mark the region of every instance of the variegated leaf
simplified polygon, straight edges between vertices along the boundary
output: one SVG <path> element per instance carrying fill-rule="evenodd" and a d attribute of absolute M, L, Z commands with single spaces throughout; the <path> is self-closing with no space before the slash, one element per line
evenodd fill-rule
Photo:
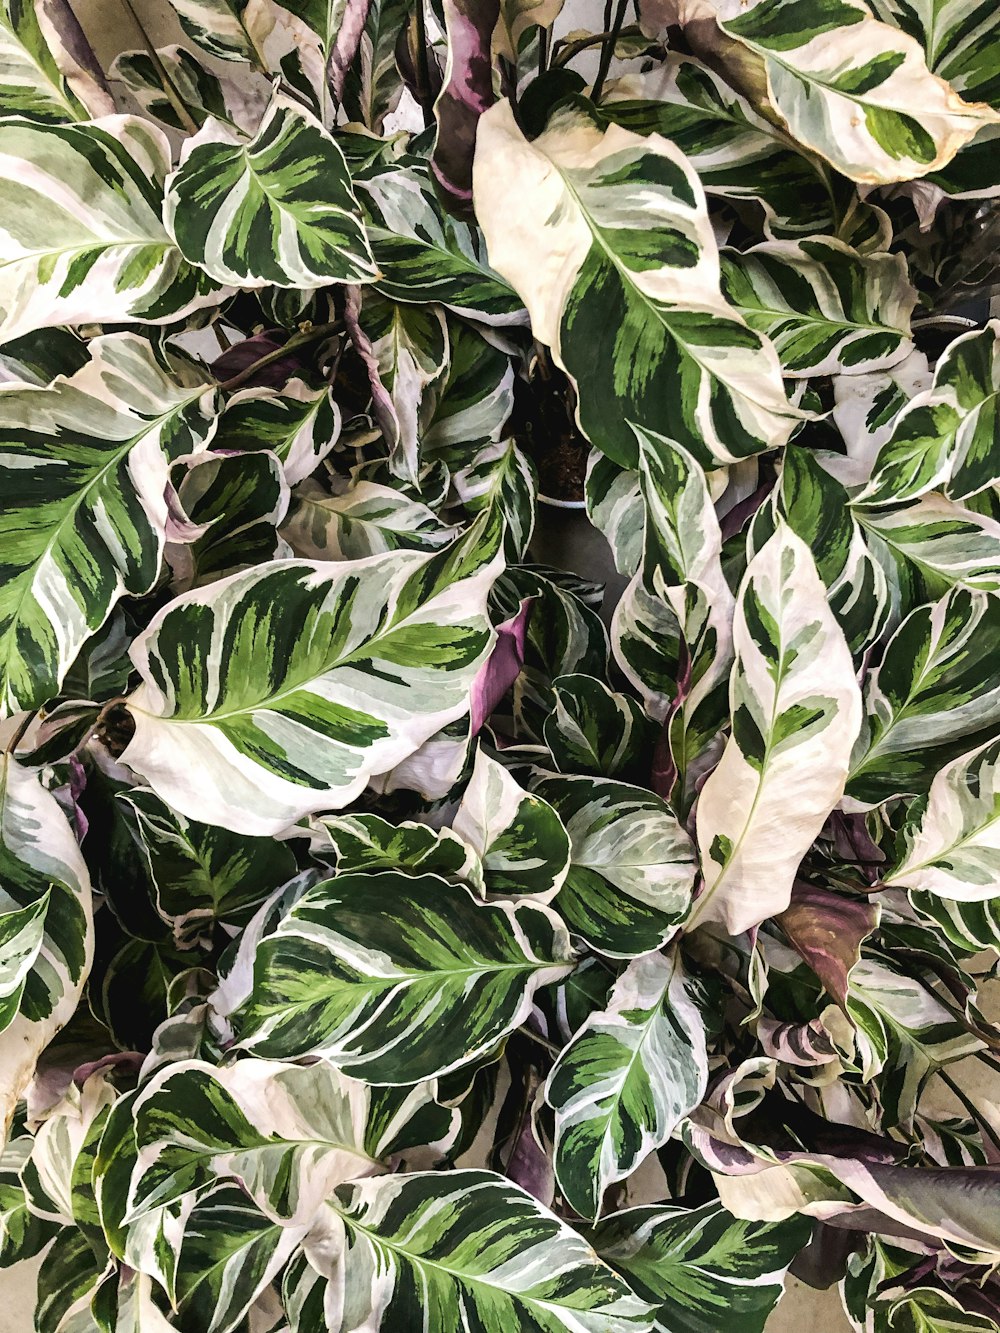
<path fill-rule="evenodd" d="M 260 1056 L 319 1054 L 343 1070 L 372 1082 L 396 1085 L 416 1083 L 487 1056 L 527 1017 L 535 989 L 565 976 L 575 961 L 564 924 L 546 908 L 532 904 L 482 904 L 465 889 L 432 875 L 412 876 L 383 872 L 345 874 L 308 890 L 257 949 L 252 993 L 237 1021 L 242 1045 Z"/>
<path fill-rule="evenodd" d="M 108 116 L 85 125 L 44 125 L 14 118 L 0 122 L 0 341 L 5 342 L 38 328 L 94 321 L 95 315 L 108 323 L 173 323 L 194 309 L 217 303 L 224 295 L 205 274 L 188 266 L 160 220 L 164 182 L 170 167 L 170 151 L 164 133 L 138 117 Z"/>
<path fill-rule="evenodd" d="M 476 207 L 494 266 L 512 283 L 527 304 L 535 337 L 546 344 L 577 386 L 579 422 L 588 439 L 620 464 L 635 464 L 636 446 L 629 422 L 668 435 L 704 461 L 727 462 L 786 442 L 800 413 L 787 402 L 774 349 L 729 308 L 720 290 L 719 257 L 701 184 L 680 151 L 657 134 L 644 138 L 613 125 L 604 132 L 580 105 L 558 111 L 545 132 L 530 144 L 521 133 L 509 103 L 500 103 L 481 118 L 477 138 Z"/>
<path fill-rule="evenodd" d="M 588 516 L 592 524 L 607 538 L 618 573 L 630 578 L 635 574 L 641 563 L 644 540 L 645 509 L 637 473 L 630 469 L 623 469 L 596 449 L 589 456 L 585 487 L 585 498 Z"/>
<path fill-rule="evenodd" d="M 997 405 L 1000 392 L 1000 322 L 991 321 L 985 329 L 973 331 L 951 342 L 935 368 L 933 386 L 911 400 L 894 421 L 892 432 L 878 453 L 870 482 L 859 498 L 860 504 L 893 506 L 940 488 L 956 501 L 970 498 L 1000 480 L 1000 418 Z"/>
<path fill-rule="evenodd" d="M 665 60 L 643 76 L 637 89 L 633 77 L 609 88 L 599 114 L 627 129 L 643 134 L 655 132 L 675 143 L 687 157 L 709 195 L 737 201 L 755 200 L 763 210 L 765 231 L 772 236 L 835 234 L 837 221 L 828 167 L 820 160 L 799 151 L 793 140 L 760 113 L 719 75 L 699 61 L 668 51 Z"/>
<path fill-rule="evenodd" d="M 946 80 L 967 101 L 985 101 L 995 106 L 1000 102 L 1000 71 L 994 59 L 1000 16 L 992 7 L 981 4 L 979 0 L 871 0 L 871 7 L 879 18 L 896 26 L 919 41 L 926 52 L 928 64 L 935 74 Z"/>
<path fill-rule="evenodd" d="M 612 691 L 600 681 L 586 675 L 576 674 L 557 678 L 553 683 L 555 707 L 545 721 L 543 734 L 557 768 L 564 774 L 590 774 L 607 778 L 629 778 L 651 762 L 654 728 L 637 703 L 629 696 Z"/>
<path fill-rule="evenodd" d="M 778 1222 L 748 1222 L 734 1216 L 715 1200 L 692 1210 L 669 1206 L 649 1206 L 627 1209 L 604 1220 L 591 1236 L 601 1256 L 626 1279 L 639 1296 L 658 1307 L 654 1327 L 658 1333 L 706 1333 L 724 1326 L 728 1333 L 764 1333 L 765 1324 L 784 1290 L 788 1266 L 809 1239 L 810 1223 L 797 1217 Z"/>
<path fill-rule="evenodd" d="M 696 869 L 691 841 L 665 803 L 652 793 L 623 783 L 584 777 L 544 778 L 533 790 L 555 808 L 570 835 L 571 867 L 558 899 L 558 909 L 572 930 L 603 954 L 628 958 L 657 949 L 671 937 L 688 910 Z"/>
<path fill-rule="evenodd" d="M 415 485 L 421 471 L 421 409 L 424 392 L 446 369 L 449 358 L 448 330 L 442 310 L 436 306 L 400 304 L 374 294 L 365 298 L 360 317 L 365 333 L 371 340 L 379 379 L 388 396 L 394 418 L 386 440 L 389 451 L 389 466 L 393 474 Z"/>
<path fill-rule="evenodd" d="M 854 750 L 847 785 L 848 796 L 866 807 L 899 795 L 925 793 L 937 768 L 1000 732 L 1000 672 L 992 645 L 1000 631 L 1000 598 L 957 588 L 935 604 L 918 608 L 904 620 L 886 646 L 880 664 L 865 677 L 863 720 Z"/>
<path fill-rule="evenodd" d="M 665 1144 L 682 1118 L 701 1102 L 708 1082 L 708 1065 L 704 1022 L 691 997 L 678 952 L 666 956 L 656 952 L 635 959 L 617 979 L 606 1010 L 591 1015 L 558 1057 L 546 1083 L 546 1100 L 555 1112 L 555 1171 L 560 1190 L 572 1207 L 589 1221 L 599 1217 L 607 1186 L 631 1175 L 649 1154 Z"/>
<path fill-rule="evenodd" d="M 741 42 L 763 62 L 769 100 L 799 143 L 823 156 L 845 175 L 862 183 L 877 184 L 911 180 L 942 167 L 983 128 L 999 120 L 988 105 L 963 101 L 945 80 L 932 74 L 918 42 L 898 30 L 873 18 L 864 0 L 820 0 L 815 6 L 788 6 L 780 0 L 754 0 L 747 8 L 732 0 L 711 0 L 710 7 L 722 21 L 722 31 Z"/>
<path fill-rule="evenodd" d="M 891 435 L 897 415 L 912 399 L 930 386 L 932 375 L 925 354 L 915 351 L 888 371 L 862 375 L 836 376 L 833 381 L 834 403 L 831 416 L 844 443 L 846 455 L 830 453 L 823 462 L 846 487 L 862 486 L 869 480 L 877 453 Z"/>
<path fill-rule="evenodd" d="M 997 897 L 1000 880 L 1000 741 L 994 740 L 951 762 L 935 775 L 919 822 L 904 828 L 905 846 L 899 865 L 881 878 L 882 882 L 957 901 L 978 902 Z"/>
<path fill-rule="evenodd" d="M 482 886 L 483 871 L 480 859 L 474 849 L 448 828 L 434 829 L 425 824 L 406 821 L 397 825 L 371 814 L 314 817 L 310 824 L 313 831 L 310 850 L 319 861 L 335 863 L 338 872 L 356 871 L 397 870 L 409 873 L 433 873 L 448 879 L 464 881 L 478 889 Z"/>
<path fill-rule="evenodd" d="M 691 924 L 722 922 L 731 935 L 745 931 L 787 907 L 798 865 L 842 794 L 861 717 L 861 697 L 849 648 L 829 606 L 811 553 L 783 521 L 750 563 L 740 591 L 734 629 L 736 660 L 729 690 L 734 729 L 719 764 L 701 789 L 696 825 L 705 886 L 693 909 Z"/>
<path fill-rule="evenodd" d="M 0 1269 L 4 1269 L 17 1262 L 35 1257 L 49 1242 L 58 1230 L 57 1225 L 37 1216 L 29 1209 L 27 1196 L 19 1174 L 30 1156 L 34 1141 L 31 1136 L 24 1134 L 9 1138 L 0 1152 Z"/>
<path fill-rule="evenodd" d="M 307 481 L 297 488 L 292 499 L 288 517 L 281 529 L 282 535 L 297 556 L 314 560 L 355 560 L 400 549 L 428 552 L 439 549 L 455 539 L 457 530 L 444 524 L 429 507 L 404 492 L 372 482 L 360 481 L 338 495 L 331 495 L 317 482 Z"/>
<path fill-rule="evenodd" d="M 294 485 L 309 477 L 336 444 L 341 432 L 342 420 L 341 412 L 329 389 L 315 390 L 301 380 L 293 379 L 284 385 L 280 393 L 265 389 L 240 390 L 230 398 L 220 419 L 215 443 L 217 448 L 243 451 L 267 449 L 280 458 L 288 485 Z"/>
<path fill-rule="evenodd" d="M 100 337 L 89 344 L 90 360 L 79 372 L 44 389 L 10 387 L 0 392 L 4 510 L 0 525 L 3 536 L 0 587 L 0 714 L 38 705 L 52 698 L 89 636 L 100 627 L 122 593 L 148 593 L 159 575 L 168 515 L 165 496 L 171 460 L 202 448 L 215 429 L 215 387 L 200 368 L 181 354 L 155 351 L 148 341 L 130 333 Z"/>
<path fill-rule="evenodd" d="M 408 22 L 413 0 L 370 0 L 357 58 L 348 70 L 344 85 L 343 104 L 350 120 L 359 122 L 377 134 L 381 134 L 384 118 L 396 109 L 403 91 L 397 70 L 396 47 L 400 32 Z"/>
<path fill-rule="evenodd" d="M 558 815 L 544 799 L 521 788 L 505 767 L 479 748 L 473 772 L 453 822 L 453 831 L 477 852 L 482 862 L 486 892 L 511 899 L 527 895 L 540 902 L 550 902 L 564 883 L 570 867 L 570 839 Z"/>
<path fill-rule="evenodd" d="M 722 254 L 722 284 L 725 295 L 751 327 L 768 336 L 777 351 L 784 375 L 795 378 L 846 373 L 867 373 L 887 367 L 904 358 L 911 349 L 910 318 L 918 296 L 908 277 L 906 259 L 899 254 L 862 255 L 834 237 L 812 237 L 796 241 L 771 241 L 744 252 L 725 250 Z"/>
<path fill-rule="evenodd" d="M 379 169 L 356 180 L 358 196 L 365 211 L 368 236 L 379 271 L 378 289 L 396 301 L 436 301 L 457 312 L 489 324 L 522 323 L 525 316 L 520 298 L 489 265 L 482 238 L 471 225 L 443 215 L 425 165 L 416 162 L 389 169 Z"/>
<path fill-rule="evenodd" d="M 501 442 L 514 406 L 514 373 L 508 352 L 465 324 L 451 318 L 448 322 L 447 339 L 450 353 L 445 374 L 430 385 L 422 418 L 422 446 L 428 456 L 445 463 L 453 473 L 469 465 L 470 453 L 477 446 Z"/>
<path fill-rule="evenodd" d="M 242 141 L 222 122 L 211 120 L 183 146 L 180 165 L 167 182 L 164 220 L 183 256 L 220 282 L 254 289 L 269 286 L 313 289 L 335 282 L 369 282 L 377 273 L 341 149 L 320 123 L 296 101 L 278 93 L 252 141 Z"/>
<path fill-rule="evenodd" d="M 459 469 L 452 479 L 455 496 L 469 513 L 477 514 L 485 510 L 494 510 L 503 517 L 505 531 L 505 550 L 510 560 L 522 560 L 525 556 L 535 528 L 537 504 L 537 476 L 531 460 L 512 439 L 483 445 L 468 465 Z"/>
<path fill-rule="evenodd" d="M 297 1333 L 319 1333 L 334 1327 L 345 1333 L 406 1328 L 416 1310 L 433 1311 L 441 1329 L 491 1327 L 523 1333 L 651 1333 L 651 1308 L 634 1294 L 579 1235 L 512 1182 L 486 1171 L 465 1170 L 443 1173 L 404 1174 L 342 1186 L 329 1201 L 324 1234 L 314 1235 L 313 1265 L 297 1259 L 284 1279 L 284 1299 Z"/>
<path fill-rule="evenodd" d="M 904 608 L 939 597 L 952 587 L 1000 592 L 1000 522 L 932 492 L 900 508 L 886 509 L 855 502 L 854 513 L 863 528 L 872 553 L 881 557 L 889 577 L 894 577 L 902 584 Z"/>
<path fill-rule="evenodd" d="M 485 603 L 499 568 L 497 528 L 475 527 L 451 547 L 432 555 L 400 551 L 352 563 L 278 561 L 182 595 L 160 612 L 132 647 L 133 658 L 143 682 L 127 703 L 136 729 L 123 758 L 180 814 L 249 834 L 278 833 L 307 813 L 345 806 L 375 774 L 387 772 L 446 724 L 467 712 L 471 686 L 492 645 Z"/>
<path fill-rule="evenodd" d="M 244 87 L 210 69 L 185 47 L 174 45 L 157 49 L 155 58 L 145 50 L 126 52 L 118 56 L 111 67 L 110 76 L 124 84 L 146 114 L 177 132 L 188 133 L 193 124 L 199 127 L 210 119 L 222 122 L 238 133 L 253 134 L 267 105 L 267 86 L 262 82 Z"/>
<path fill-rule="evenodd" d="M 76 34 L 68 27 L 66 11 L 43 0 L 4 0 L 0 7 L 0 107 L 5 116 L 22 115 L 32 120 L 54 122 L 81 121 L 114 113 L 114 102 L 103 83 L 79 57 L 81 51 L 74 49 Z"/>

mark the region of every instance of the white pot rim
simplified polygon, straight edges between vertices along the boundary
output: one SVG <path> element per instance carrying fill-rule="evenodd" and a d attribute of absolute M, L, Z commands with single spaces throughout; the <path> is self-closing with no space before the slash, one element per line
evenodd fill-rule
<path fill-rule="evenodd" d="M 547 506 L 565 510 L 586 511 L 586 500 L 561 500 L 549 497 L 539 493 L 537 497 L 539 503 Z"/>

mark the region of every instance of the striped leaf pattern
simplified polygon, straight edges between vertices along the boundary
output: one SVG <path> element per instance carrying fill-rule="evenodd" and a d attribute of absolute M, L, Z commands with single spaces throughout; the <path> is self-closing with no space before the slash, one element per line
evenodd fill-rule
<path fill-rule="evenodd" d="M 477 140 L 476 208 L 493 264 L 525 300 L 535 336 L 549 346 L 578 388 L 580 425 L 594 445 L 620 463 L 635 462 L 636 443 L 628 422 L 665 433 L 704 461 L 728 462 L 787 441 L 798 414 L 785 397 L 775 350 L 728 306 L 721 293 L 719 259 L 701 184 L 679 150 L 660 136 L 640 137 L 615 125 L 603 132 L 584 110 L 574 107 L 559 112 L 542 136 L 529 143 L 518 128 L 509 104 L 501 102 L 480 119 Z"/>
<path fill-rule="evenodd" d="M 339 871 L 401 870 L 408 873 L 427 872 L 463 881 L 478 888 L 482 885 L 482 865 L 474 849 L 448 828 L 432 829 L 427 825 L 410 821 L 394 824 L 375 815 L 343 815 L 334 817 L 314 818 L 311 825 L 315 831 L 310 850 L 315 857 L 325 862 L 331 859 Z"/>
<path fill-rule="evenodd" d="M 431 508 L 401 491 L 373 482 L 361 481 L 340 495 L 330 495 L 319 483 L 307 481 L 296 489 L 282 533 L 296 555 L 313 560 L 357 560 L 401 549 L 427 552 L 440 549 L 456 538 L 456 529 L 444 524 Z"/>
<path fill-rule="evenodd" d="M 198 134 L 185 142 L 180 165 L 167 182 L 164 218 L 182 255 L 218 282 L 249 288 L 272 286 L 311 289 L 333 282 L 368 282 L 377 272 L 342 152 L 323 126 L 297 103 L 279 94 L 274 99 L 257 133 L 249 143 L 242 142 L 222 122 L 210 120 Z"/>
<path fill-rule="evenodd" d="M 470 686 L 490 650 L 492 634 L 485 612 L 486 598 L 498 570 L 496 529 L 474 528 L 455 545 L 433 555 L 400 551 L 362 561 L 330 564 L 278 561 L 179 596 L 158 615 L 131 651 L 143 682 L 128 701 L 136 731 L 123 758 L 179 813 L 241 832 L 261 835 L 279 832 L 309 812 L 343 806 L 362 790 L 373 774 L 388 771 L 447 723 L 467 712 Z"/>
<path fill-rule="evenodd" d="M 115 109 L 110 95 L 95 81 L 92 72 L 76 61 L 66 42 L 72 40 L 72 33 L 60 33 L 43 0 L 4 0 L 0 7 L 0 107 L 5 116 L 20 115 L 35 121 L 56 123 L 87 120 L 109 114 Z"/>
<path fill-rule="evenodd" d="M 809 550 L 787 525 L 779 523 L 772 537 L 750 563 L 740 591 L 734 629 L 736 659 L 729 688 L 733 730 L 719 764 L 702 788 L 697 815 L 697 832 L 705 886 L 693 909 L 691 923 L 721 922 L 734 935 L 787 908 L 799 862 L 842 795 L 861 718 L 861 699 L 847 643 L 832 613 Z"/>
<path fill-rule="evenodd" d="M 261 1056 L 319 1054 L 348 1073 L 376 1083 L 409 1084 L 444 1073 L 492 1052 L 529 1014 L 535 989 L 569 973 L 574 959 L 565 925 L 549 910 L 537 905 L 482 904 L 464 888 L 427 874 L 415 877 L 388 873 L 345 874 L 310 889 L 257 949 L 252 992 L 240 1020 L 241 1045 Z"/>
<path fill-rule="evenodd" d="M 779 0 L 756 0 L 744 10 L 721 0 L 712 0 L 711 6 L 723 20 L 722 31 L 742 43 L 762 61 L 771 103 L 800 144 L 828 159 L 841 173 L 859 182 L 876 184 L 917 178 L 945 165 L 984 127 L 995 122 L 998 114 L 982 102 L 965 102 L 945 80 L 931 73 L 919 44 L 899 30 L 874 19 L 864 0 L 821 0 L 817 6 L 786 6 Z"/>
<path fill-rule="evenodd" d="M 315 390 L 301 380 L 293 379 L 284 385 L 280 393 L 258 389 L 239 390 L 229 399 L 219 420 L 215 444 L 218 449 L 238 451 L 266 449 L 275 454 L 281 462 L 286 481 L 292 486 L 307 479 L 335 446 L 341 433 L 342 413 L 329 390 Z"/>
<path fill-rule="evenodd" d="M 170 167 L 169 145 L 163 133 L 138 117 L 110 116 L 84 125 L 49 125 L 13 118 L 0 121 L 0 343 L 40 328 L 93 321 L 95 314 L 107 322 L 164 324 L 174 322 L 193 310 L 216 303 L 223 295 L 207 275 L 189 267 L 160 220 L 164 183 Z"/>
<path fill-rule="evenodd" d="M 182 355 L 159 354 L 139 335 L 119 334 L 95 339 L 89 346 L 90 360 L 79 372 L 48 389 L 18 388 L 5 392 L 0 463 L 5 501 L 0 527 L 4 539 L 0 593 L 0 714 L 36 706 L 53 697 L 78 653 L 124 593 L 147 593 L 158 578 L 168 520 L 166 498 L 170 461 L 203 448 L 215 428 L 215 388 L 202 371 Z"/>
<path fill-rule="evenodd" d="M 704 1024 L 690 993 L 679 957 L 653 953 L 633 960 L 615 983 L 607 1009 L 591 1015 L 560 1054 L 546 1084 L 546 1099 L 555 1111 L 555 1170 L 561 1193 L 580 1215 L 591 1220 L 599 1216 L 607 1186 L 630 1175 L 652 1151 L 664 1145 L 681 1119 L 700 1103 L 707 1085 L 708 1071 Z"/>

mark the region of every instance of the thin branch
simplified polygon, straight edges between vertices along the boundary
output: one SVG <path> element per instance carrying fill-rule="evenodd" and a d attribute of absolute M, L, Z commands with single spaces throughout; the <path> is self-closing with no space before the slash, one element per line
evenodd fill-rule
<path fill-rule="evenodd" d="M 629 0 L 619 0 L 613 22 L 609 26 L 608 19 L 611 0 L 609 0 L 605 13 L 605 26 L 610 27 L 608 39 L 603 45 L 597 74 L 590 96 L 595 104 L 599 103 L 601 93 L 609 71 L 614 52 L 623 24 Z"/>
<path fill-rule="evenodd" d="M 294 335 L 282 346 L 264 355 L 230 379 L 219 383 L 219 389 L 223 392 L 231 392 L 253 377 L 261 369 L 285 358 L 292 352 L 314 341 L 330 335 L 339 329 L 339 323 L 327 323 L 318 325 Z"/>
<path fill-rule="evenodd" d="M 973 1122 L 979 1129 L 993 1144 L 996 1149 L 1000 1151 L 1000 1137 L 990 1124 L 979 1114 L 975 1106 L 952 1077 L 946 1073 L 944 1069 L 938 1069 L 937 1074 L 964 1108 Z"/>
<path fill-rule="evenodd" d="M 545 1049 L 556 1058 L 560 1055 L 562 1049 L 526 1025 L 522 1025 L 517 1031 L 524 1035 Z"/>

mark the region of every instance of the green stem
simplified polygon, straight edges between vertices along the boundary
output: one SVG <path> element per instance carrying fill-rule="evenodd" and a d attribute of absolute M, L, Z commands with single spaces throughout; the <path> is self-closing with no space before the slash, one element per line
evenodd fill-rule
<path fill-rule="evenodd" d="M 605 27 L 609 29 L 608 38 L 603 45 L 597 75 L 590 96 L 593 103 L 598 104 L 612 60 L 616 44 L 622 28 L 629 0 L 619 0 L 613 22 L 609 22 L 611 0 L 608 0 L 605 12 Z"/>
<path fill-rule="evenodd" d="M 10 740 L 5 747 L 4 753 L 13 755 L 30 726 L 39 713 L 39 709 L 32 709 L 27 714 L 23 721 L 19 724 Z"/>
<path fill-rule="evenodd" d="M 982 1134 L 989 1138 L 995 1148 L 1000 1149 L 1000 1137 L 990 1124 L 980 1115 L 975 1106 L 951 1076 L 946 1073 L 944 1069 L 938 1069 L 937 1074 L 964 1108 L 972 1121 L 976 1124 Z"/>
<path fill-rule="evenodd" d="M 264 355 L 229 380 L 220 382 L 218 386 L 221 391 L 230 392 L 239 387 L 248 380 L 262 368 L 281 360 L 297 349 L 319 339 L 328 336 L 340 328 L 339 323 L 328 323 L 314 326 L 293 336 L 281 347 Z"/>
<path fill-rule="evenodd" d="M 143 44 L 155 68 L 167 98 L 182 124 L 191 133 L 198 133 L 199 127 L 182 100 L 170 74 L 149 37 L 130 0 L 120 0 L 123 6 L 129 14 L 142 38 Z"/>
<path fill-rule="evenodd" d="M 558 1057 L 561 1053 L 561 1048 L 536 1032 L 526 1025 L 525 1025 L 516 1030 L 547 1050 L 553 1056 Z"/>

